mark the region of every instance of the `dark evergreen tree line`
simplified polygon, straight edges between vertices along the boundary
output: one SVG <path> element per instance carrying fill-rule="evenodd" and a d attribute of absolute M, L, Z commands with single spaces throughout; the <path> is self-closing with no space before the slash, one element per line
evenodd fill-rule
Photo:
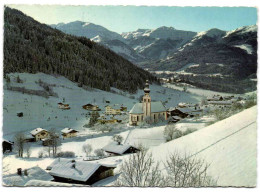
<path fill-rule="evenodd" d="M 34 73 L 41 72 L 49 74 L 56 74 L 64 76 L 77 83 L 104 90 L 109 91 L 111 86 L 133 93 L 139 88 L 143 88 L 146 79 L 152 82 L 158 82 L 156 78 L 148 72 L 134 65 L 130 62 L 106 48 L 93 42 L 87 38 L 74 36 L 65 34 L 44 24 L 42 24 L 27 16 L 18 10 L 5 7 L 4 16 L 4 74 L 15 72 L 23 72 Z"/>

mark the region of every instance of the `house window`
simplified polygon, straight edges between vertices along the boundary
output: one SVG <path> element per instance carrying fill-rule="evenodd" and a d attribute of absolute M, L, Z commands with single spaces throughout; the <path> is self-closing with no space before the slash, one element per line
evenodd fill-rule
<path fill-rule="evenodd" d="M 155 120 L 156 116 L 154 113 L 154 118 Z"/>
<path fill-rule="evenodd" d="M 144 102 L 146 102 L 146 99 L 144 99 Z"/>
<path fill-rule="evenodd" d="M 137 121 L 139 121 L 139 116 L 137 116 Z"/>

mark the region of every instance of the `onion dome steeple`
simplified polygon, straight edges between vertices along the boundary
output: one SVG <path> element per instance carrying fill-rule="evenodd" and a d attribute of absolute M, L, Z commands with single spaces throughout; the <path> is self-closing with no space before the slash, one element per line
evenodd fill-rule
<path fill-rule="evenodd" d="M 150 92 L 149 83 L 147 79 L 146 82 L 144 90 L 145 94 L 149 94 Z"/>

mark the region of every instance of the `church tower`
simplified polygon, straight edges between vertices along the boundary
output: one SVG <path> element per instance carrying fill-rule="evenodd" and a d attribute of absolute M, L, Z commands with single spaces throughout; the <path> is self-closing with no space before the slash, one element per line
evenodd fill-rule
<path fill-rule="evenodd" d="M 144 87 L 144 91 L 143 102 L 142 100 L 143 106 L 144 118 L 148 116 L 150 117 L 151 115 L 151 98 L 149 94 L 150 92 L 148 80 L 146 80 L 145 89 Z"/>

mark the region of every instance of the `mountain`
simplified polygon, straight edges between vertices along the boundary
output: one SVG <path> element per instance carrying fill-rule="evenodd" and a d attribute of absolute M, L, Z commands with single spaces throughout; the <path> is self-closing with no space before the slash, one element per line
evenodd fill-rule
<path fill-rule="evenodd" d="M 62 32 L 73 35 L 77 36 L 81 36 L 86 37 L 90 39 L 95 38 L 93 37 L 100 36 L 105 38 L 108 40 L 112 40 L 117 39 L 121 41 L 124 41 L 120 34 L 111 31 L 103 27 L 102 26 L 87 22 L 78 21 L 74 21 L 66 24 L 64 23 L 60 23 L 56 25 L 55 24 L 49 25 L 52 27 L 62 31 Z"/>
<path fill-rule="evenodd" d="M 256 81 L 253 80 L 256 78 L 257 62 L 257 26 L 246 26 L 235 30 L 227 32 L 215 29 L 212 29 L 208 31 L 199 33 L 176 51 L 169 54 L 168 58 L 159 60 L 155 62 L 142 63 L 142 67 L 147 68 L 153 71 L 174 71 L 186 82 L 200 87 L 212 89 L 220 91 L 226 91 L 240 93 L 251 91 L 256 89 Z"/>
<path fill-rule="evenodd" d="M 27 16 L 18 10 L 5 7 L 4 14 L 4 76 L 9 73 L 18 72 L 36 73 L 41 72 L 48 74 L 56 74 L 61 75 L 76 83 L 80 86 L 84 85 L 108 91 L 113 87 L 131 92 L 135 92 L 138 88 L 142 88 L 146 79 L 152 82 L 157 82 L 157 79 L 148 72 L 138 67 L 127 60 L 104 47 L 84 37 L 78 37 L 66 34 L 49 26 L 42 24 Z"/>
<path fill-rule="evenodd" d="M 176 51 L 177 49 L 193 38 L 196 34 L 196 32 L 186 31 L 174 29 L 173 27 L 167 27 L 163 26 L 155 29 L 139 29 L 136 31 L 124 33 L 121 34 L 122 36 L 126 41 L 128 45 L 129 45 L 140 54 L 144 56 L 144 58 L 145 56 L 147 61 L 162 59 L 164 59 L 168 57 L 169 53 Z"/>
<path fill-rule="evenodd" d="M 65 33 L 77 36 L 81 36 L 86 37 L 94 41 L 103 45 L 130 61 L 134 63 L 144 61 L 144 57 L 139 54 L 131 47 L 126 44 L 125 43 L 125 39 L 119 34 L 115 32 L 113 32 L 99 25 L 98 25 L 91 23 L 79 21 L 74 21 L 76 22 L 71 22 L 66 24 L 62 23 L 60 23 L 56 25 L 51 25 L 51 27 L 58 29 Z"/>

